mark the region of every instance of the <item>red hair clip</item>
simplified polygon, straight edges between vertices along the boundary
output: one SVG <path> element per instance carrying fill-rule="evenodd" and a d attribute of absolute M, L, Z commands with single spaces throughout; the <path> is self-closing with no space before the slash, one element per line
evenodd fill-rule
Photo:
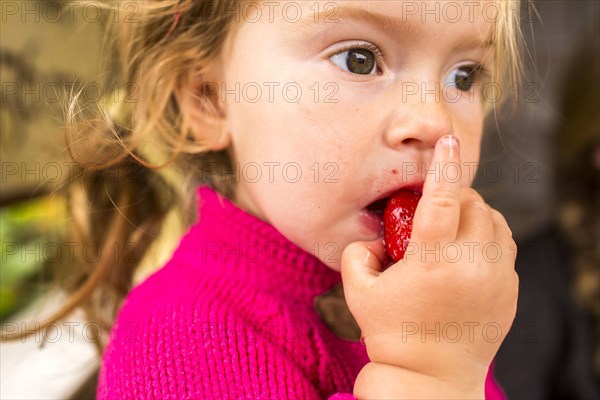
<path fill-rule="evenodd" d="M 173 22 L 167 34 L 168 37 L 172 32 L 173 32 L 177 25 L 180 19 L 182 13 L 181 11 L 177 11 L 174 16 Z"/>

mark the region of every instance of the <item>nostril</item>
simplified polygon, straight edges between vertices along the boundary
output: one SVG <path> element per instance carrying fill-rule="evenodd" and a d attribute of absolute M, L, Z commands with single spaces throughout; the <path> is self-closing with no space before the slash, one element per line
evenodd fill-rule
<path fill-rule="evenodd" d="M 407 138 L 405 139 L 404 139 L 400 142 L 404 145 L 409 145 L 419 141 L 418 139 L 412 138 Z"/>

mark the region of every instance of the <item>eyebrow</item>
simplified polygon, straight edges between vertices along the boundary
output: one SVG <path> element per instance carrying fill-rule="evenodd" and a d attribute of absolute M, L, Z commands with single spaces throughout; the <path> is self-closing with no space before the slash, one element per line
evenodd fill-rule
<path fill-rule="evenodd" d="M 352 21 L 362 23 L 366 23 L 379 30 L 394 34 L 414 32 L 415 27 L 414 25 L 386 15 L 359 8 L 349 7 L 339 7 L 334 10 L 322 11 L 304 17 L 299 23 L 299 30 L 305 32 L 318 23 L 326 27 L 342 21 Z M 463 41 L 454 48 L 459 49 L 464 49 L 481 47 L 484 48 L 494 47 L 496 44 L 493 39 L 485 39 L 471 39 Z"/>

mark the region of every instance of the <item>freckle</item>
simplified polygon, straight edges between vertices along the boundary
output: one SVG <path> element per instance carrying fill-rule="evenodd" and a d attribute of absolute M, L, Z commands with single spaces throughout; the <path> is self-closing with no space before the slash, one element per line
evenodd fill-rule
<path fill-rule="evenodd" d="M 393 169 L 392 172 L 393 174 L 397 174 L 398 173 L 397 169 Z"/>

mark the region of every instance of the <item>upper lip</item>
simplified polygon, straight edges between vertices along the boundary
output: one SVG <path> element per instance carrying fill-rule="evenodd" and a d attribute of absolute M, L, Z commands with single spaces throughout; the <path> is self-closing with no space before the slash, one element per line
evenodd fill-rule
<path fill-rule="evenodd" d="M 402 183 L 401 185 L 395 186 L 384 192 L 377 197 L 370 200 L 365 207 L 365 208 L 374 203 L 382 199 L 389 197 L 396 192 L 400 190 L 412 190 L 416 192 L 422 193 L 424 182 L 420 180 L 414 180 L 416 181 L 406 182 Z"/>

